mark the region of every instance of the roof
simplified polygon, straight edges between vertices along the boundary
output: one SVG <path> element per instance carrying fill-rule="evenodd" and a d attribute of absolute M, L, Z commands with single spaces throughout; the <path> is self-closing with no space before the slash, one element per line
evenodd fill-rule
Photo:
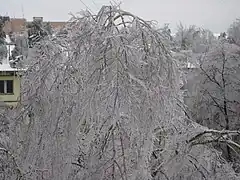
<path fill-rule="evenodd" d="M 1 64 L 0 67 L 0 71 L 5 71 L 9 72 L 9 71 L 13 72 L 14 71 L 18 71 L 16 70 L 15 69 L 10 67 L 10 65 L 5 64 Z"/>
<path fill-rule="evenodd" d="M 0 64 L 0 72 L 14 72 L 25 71 L 26 69 L 13 68 L 8 64 Z"/>
<path fill-rule="evenodd" d="M 11 18 L 10 21 L 5 22 L 4 31 L 4 32 L 8 34 L 8 33 L 12 32 L 16 33 L 20 33 L 24 31 L 25 29 L 26 23 L 26 19 L 22 18 Z"/>
<path fill-rule="evenodd" d="M 28 22 L 29 23 L 26 19 L 22 18 L 11 18 L 10 21 L 6 21 L 5 24 L 4 28 L 3 28 L 5 33 L 7 33 L 7 34 L 11 32 L 16 33 L 22 33 L 27 30 L 26 26 Z M 65 27 L 64 26 L 69 22 L 65 21 L 43 21 L 43 23 L 47 23 L 49 22 L 53 29 Z M 31 20 L 30 22 L 32 22 Z"/>
<path fill-rule="evenodd" d="M 55 22 L 49 21 L 50 24 L 53 29 L 60 28 L 62 28 L 68 24 L 68 22 L 63 22 L 65 21 L 61 22 L 56 22 L 58 21 Z"/>

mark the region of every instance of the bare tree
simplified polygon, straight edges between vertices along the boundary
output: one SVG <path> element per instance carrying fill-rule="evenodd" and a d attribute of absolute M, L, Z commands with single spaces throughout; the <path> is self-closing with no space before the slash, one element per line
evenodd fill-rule
<path fill-rule="evenodd" d="M 228 30 L 228 36 L 230 37 L 228 37 L 231 42 L 232 43 L 236 43 L 234 44 L 240 45 L 240 19 L 237 19 L 236 21 L 232 23 Z"/>
<path fill-rule="evenodd" d="M 210 46 L 215 43 L 215 41 L 216 39 L 211 31 L 207 29 L 203 29 L 192 25 L 188 27 L 184 27 L 183 24 L 179 23 L 181 24 L 178 27 L 177 34 L 176 32 L 175 39 L 176 43 L 180 48 L 181 46 L 181 50 L 191 50 L 195 53 L 202 53 L 206 52 L 209 47 Z"/>
<path fill-rule="evenodd" d="M 212 49 L 204 55 L 200 67 L 200 75 L 196 76 L 198 79 L 193 79 L 198 86 L 196 95 L 191 97 L 192 105 L 188 104 L 193 112 L 193 116 L 197 121 L 199 123 L 210 128 L 214 128 L 220 130 L 239 130 L 240 127 L 239 120 L 240 101 L 239 96 L 240 69 L 239 68 L 240 50 L 238 46 L 224 42 L 219 42 L 216 47 Z M 227 145 L 223 150 L 225 156 L 227 160 L 234 162 L 238 157 L 235 152 L 238 154 L 238 150 L 234 149 L 237 147 L 232 147 L 231 145 Z M 235 136 L 233 139 L 239 142 L 239 134 L 235 134 Z"/>

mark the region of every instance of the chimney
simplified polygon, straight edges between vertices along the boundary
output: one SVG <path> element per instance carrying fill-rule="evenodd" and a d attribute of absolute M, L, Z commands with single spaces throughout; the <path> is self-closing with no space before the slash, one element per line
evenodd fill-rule
<path fill-rule="evenodd" d="M 33 17 L 33 21 L 38 21 L 43 22 L 43 17 Z"/>

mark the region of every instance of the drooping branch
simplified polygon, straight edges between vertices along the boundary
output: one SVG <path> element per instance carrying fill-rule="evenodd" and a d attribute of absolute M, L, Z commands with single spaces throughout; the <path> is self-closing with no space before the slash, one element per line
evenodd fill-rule
<path fill-rule="evenodd" d="M 234 147 L 238 149 L 237 152 L 240 156 L 240 145 L 230 139 L 234 136 L 238 136 L 240 135 L 240 131 L 222 130 L 223 131 L 213 130 L 207 130 L 205 131 L 204 131 L 191 138 L 192 139 L 188 140 L 188 143 L 192 146 L 203 144 L 218 143 L 225 143 L 228 147 L 232 148 Z"/>

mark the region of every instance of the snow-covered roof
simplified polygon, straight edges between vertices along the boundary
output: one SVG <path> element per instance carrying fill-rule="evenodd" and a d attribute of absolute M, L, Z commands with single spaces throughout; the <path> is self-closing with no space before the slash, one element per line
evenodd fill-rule
<path fill-rule="evenodd" d="M 1 64 L 0 67 L 0 71 L 9 72 L 13 72 L 20 71 L 20 70 L 16 68 L 12 68 L 9 64 Z"/>
<path fill-rule="evenodd" d="M 196 65 L 193 64 L 189 62 L 187 64 L 187 68 L 196 68 Z"/>
<path fill-rule="evenodd" d="M 217 38 L 222 34 L 220 33 L 213 33 L 213 35 Z"/>
<path fill-rule="evenodd" d="M 24 71 L 27 69 L 19 68 L 13 68 L 11 67 L 7 58 L 5 58 L 2 60 L 2 64 L 0 64 L 0 72 L 15 72 Z"/>

